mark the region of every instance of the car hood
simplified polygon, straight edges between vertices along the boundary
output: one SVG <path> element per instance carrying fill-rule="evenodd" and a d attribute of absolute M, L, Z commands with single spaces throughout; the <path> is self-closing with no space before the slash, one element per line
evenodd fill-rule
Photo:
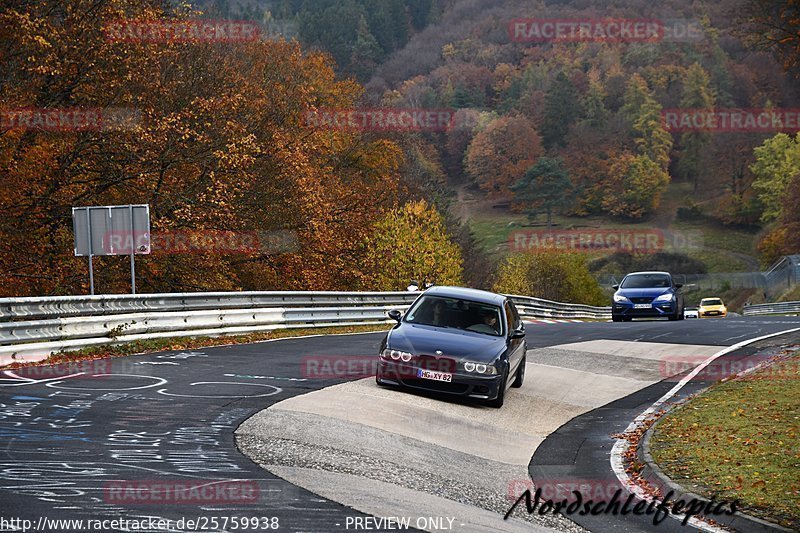
<path fill-rule="evenodd" d="M 426 354 L 435 355 L 436 351 L 441 351 L 443 356 L 450 357 L 459 360 L 468 360 L 478 362 L 492 362 L 506 349 L 505 337 L 497 337 L 455 329 L 448 329 L 416 324 L 401 323 L 399 327 L 391 331 L 387 340 L 387 348 L 411 352 L 416 355 Z"/>
<path fill-rule="evenodd" d="M 717 311 L 721 310 L 726 307 L 723 305 L 704 305 L 700 307 L 700 309 L 705 310 L 710 310 L 714 311 L 715 310 Z"/>
<path fill-rule="evenodd" d="M 671 288 L 659 287 L 661 288 L 629 288 L 631 289 L 621 288 L 617 290 L 617 294 L 630 298 L 645 297 L 654 298 L 663 294 L 671 293 L 673 292 Z"/>

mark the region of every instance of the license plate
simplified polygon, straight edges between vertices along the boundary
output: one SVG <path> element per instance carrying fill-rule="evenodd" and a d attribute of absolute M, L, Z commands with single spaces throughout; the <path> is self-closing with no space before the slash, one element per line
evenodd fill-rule
<path fill-rule="evenodd" d="M 452 382 L 452 374 L 448 373 L 432 371 L 431 370 L 417 369 L 417 378 L 427 379 L 445 382 Z"/>
<path fill-rule="evenodd" d="M 638 304 L 634 304 L 634 308 L 637 309 L 650 309 L 652 308 L 652 304 L 646 303 L 642 303 Z"/>

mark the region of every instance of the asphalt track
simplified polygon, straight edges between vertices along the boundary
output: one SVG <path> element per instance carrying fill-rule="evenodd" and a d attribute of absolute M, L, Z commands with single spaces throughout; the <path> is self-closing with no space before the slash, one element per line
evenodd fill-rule
<path fill-rule="evenodd" d="M 351 488 L 361 483 L 366 493 L 382 489 L 380 482 L 363 475 L 362 465 L 350 474 L 326 469 L 325 453 L 317 453 L 318 464 L 308 464 L 316 449 L 306 447 L 303 466 L 284 464 L 280 474 L 296 481 L 295 485 L 258 466 L 235 447 L 234 432 L 242 422 L 269 407 L 285 416 L 292 401 L 306 420 L 316 414 L 320 423 L 372 429 L 376 438 L 390 432 L 402 446 L 396 450 L 363 448 L 377 465 L 394 453 L 406 454 L 426 438 L 424 433 L 401 434 L 391 412 L 381 414 L 389 426 L 376 429 L 372 415 L 359 418 L 354 408 L 346 425 L 346 411 L 311 413 L 304 398 L 326 393 L 334 406 L 337 393 L 371 394 L 370 401 L 399 401 L 412 414 L 415 402 L 454 416 L 446 420 L 456 425 L 467 417 L 478 431 L 482 422 L 508 424 L 498 429 L 506 436 L 521 421 L 511 402 L 500 411 L 378 388 L 371 379 L 309 377 L 306 357 L 374 356 L 383 334 L 312 337 L 128 357 L 85 366 L 77 376 L 63 368 L 0 375 L 0 503 L 0 530 L 22 530 L 19 520 L 31 520 L 29 531 L 98 531 L 43 521 L 56 519 L 131 520 L 171 519 L 170 527 L 139 527 L 136 531 L 265 531 L 277 523 L 281 531 L 328 531 L 387 530 L 390 524 L 369 519 L 399 515 L 438 518 L 463 516 L 448 526 L 454 531 L 493 530 L 495 526 L 475 527 L 470 520 L 484 520 L 488 511 L 462 502 L 455 512 L 450 497 L 436 496 L 436 487 L 416 491 L 398 486 L 393 508 L 382 509 L 380 499 L 365 501 Z M 590 464 L 594 467 L 578 474 L 599 479 L 610 471 L 607 457 L 582 464 L 581 441 L 608 435 L 628 423 L 663 392 L 658 358 L 649 343 L 688 347 L 687 360 L 695 360 L 691 346 L 704 353 L 751 338 L 799 327 L 800 318 L 783 317 L 667 322 L 537 324 L 528 326 L 529 365 L 551 372 L 550 379 L 539 379 L 529 366 L 525 388 L 509 393 L 520 402 L 563 394 L 563 411 L 530 418 L 525 436 L 530 444 L 529 465 L 518 442 L 505 457 L 503 442 L 492 445 L 455 436 L 458 425 L 434 434 L 435 446 L 479 468 L 481 458 L 489 465 L 528 466 L 532 474 L 547 466 L 548 475 L 560 477 L 559 467 Z M 154 485 L 186 487 L 223 486 L 227 489 L 177 501 L 142 501 L 141 493 L 119 489 Z M 645 524 L 615 516 L 582 524 L 593 530 L 654 530 Z M 593 373 L 606 375 L 609 383 L 626 384 L 629 388 L 597 387 L 576 378 Z M 529 531 L 551 527 L 561 530 L 561 523 L 526 522 Z M 340 433 L 322 434 L 333 448 L 344 442 Z M 554 389 L 555 378 L 571 375 L 565 382 L 574 391 Z M 604 408 L 613 408 L 613 417 L 598 420 L 597 413 Z M 178 520 L 201 520 L 206 527 L 187 527 Z M 259 520 L 256 527 L 241 528 L 243 517 Z M 448 522 L 429 522 L 424 529 L 439 530 Z M 409 421 L 403 431 L 420 424 L 420 419 Z M 573 424 L 555 424 L 562 416 Z M 123 531 L 122 527 L 107 527 L 102 531 Z M 315 437 L 309 430 L 304 437 L 313 443 Z M 496 480 L 511 481 L 503 471 Z M 426 446 L 417 449 L 421 461 Z M 628 351 L 642 342 L 638 353 Z"/>

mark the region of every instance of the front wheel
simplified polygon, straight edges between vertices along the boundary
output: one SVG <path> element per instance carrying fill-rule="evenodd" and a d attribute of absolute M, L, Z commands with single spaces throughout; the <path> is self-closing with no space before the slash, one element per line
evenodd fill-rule
<path fill-rule="evenodd" d="M 524 356 L 520 363 L 515 376 L 515 379 L 511 386 L 515 388 L 520 388 L 523 384 L 525 374 L 526 356 Z"/>
<path fill-rule="evenodd" d="M 668 315 L 668 319 L 671 321 L 675 321 L 679 319 L 679 315 L 677 310 L 674 314 Z"/>
<path fill-rule="evenodd" d="M 620 316 L 616 315 L 612 315 L 612 321 L 615 322 L 620 322 L 624 319 Z"/>
<path fill-rule="evenodd" d="M 497 396 L 494 400 L 488 400 L 486 403 L 489 407 L 498 408 L 502 407 L 504 403 L 508 374 L 508 370 L 505 370 L 502 375 L 502 379 L 500 385 Z"/>

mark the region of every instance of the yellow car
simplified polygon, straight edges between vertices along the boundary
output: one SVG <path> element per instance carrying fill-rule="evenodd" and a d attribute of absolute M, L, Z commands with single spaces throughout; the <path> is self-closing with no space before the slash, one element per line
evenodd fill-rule
<path fill-rule="evenodd" d="M 705 298 L 700 301 L 699 314 L 700 318 L 709 317 L 723 317 L 727 316 L 727 309 L 720 298 Z"/>

